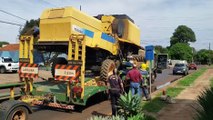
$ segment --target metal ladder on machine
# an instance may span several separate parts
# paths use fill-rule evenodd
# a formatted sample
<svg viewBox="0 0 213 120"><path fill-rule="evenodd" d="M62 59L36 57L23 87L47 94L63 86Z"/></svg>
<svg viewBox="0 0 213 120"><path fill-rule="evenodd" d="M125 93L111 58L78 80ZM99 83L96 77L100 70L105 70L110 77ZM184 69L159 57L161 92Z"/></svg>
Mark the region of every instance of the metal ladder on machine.
<svg viewBox="0 0 213 120"><path fill-rule="evenodd" d="M79 79L81 80L79 81L82 89L81 98L82 100L84 96L84 91L85 69L85 57L86 47L84 37L85 39L85 35L81 34L72 34L70 37L70 39L68 47L68 64L73 65L79 65L81 66ZM70 81L67 86L67 93L68 97L72 97L68 95L71 95L70 86Z"/></svg>
<svg viewBox="0 0 213 120"><path fill-rule="evenodd" d="M25 83L25 92L31 93L33 90L33 80L34 78L38 78L38 65L33 63L33 49L34 37L32 36L21 36L19 44L19 73L20 81L22 81L22 79Z"/></svg>

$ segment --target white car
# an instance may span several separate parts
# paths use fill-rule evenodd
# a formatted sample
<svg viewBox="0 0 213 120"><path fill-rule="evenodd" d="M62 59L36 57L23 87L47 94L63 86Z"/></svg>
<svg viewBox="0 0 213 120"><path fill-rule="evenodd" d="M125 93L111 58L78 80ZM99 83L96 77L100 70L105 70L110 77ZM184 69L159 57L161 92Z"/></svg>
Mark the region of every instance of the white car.
<svg viewBox="0 0 213 120"><path fill-rule="evenodd" d="M17 72L19 69L19 63L17 62L15 62L11 59L13 58L7 57L0 57L0 73L11 72Z"/></svg>

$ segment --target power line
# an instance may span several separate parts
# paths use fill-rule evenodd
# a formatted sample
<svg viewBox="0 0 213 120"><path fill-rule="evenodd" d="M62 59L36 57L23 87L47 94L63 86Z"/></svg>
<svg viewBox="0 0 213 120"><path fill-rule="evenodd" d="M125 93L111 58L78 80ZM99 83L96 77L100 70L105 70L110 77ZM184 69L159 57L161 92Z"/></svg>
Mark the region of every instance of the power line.
<svg viewBox="0 0 213 120"><path fill-rule="evenodd" d="M22 27L23 25L16 23L5 21L0 20L0 23L3 23L13 25Z"/></svg>
<svg viewBox="0 0 213 120"><path fill-rule="evenodd" d="M44 2L45 2L45 3L55 7L59 7L57 6L56 5L44 0L40 0Z"/></svg>
<svg viewBox="0 0 213 120"><path fill-rule="evenodd" d="M3 12L4 13L12 16L23 20L26 21L28 20L26 19L21 17L8 12L3 10L0 10L0 12Z"/></svg>

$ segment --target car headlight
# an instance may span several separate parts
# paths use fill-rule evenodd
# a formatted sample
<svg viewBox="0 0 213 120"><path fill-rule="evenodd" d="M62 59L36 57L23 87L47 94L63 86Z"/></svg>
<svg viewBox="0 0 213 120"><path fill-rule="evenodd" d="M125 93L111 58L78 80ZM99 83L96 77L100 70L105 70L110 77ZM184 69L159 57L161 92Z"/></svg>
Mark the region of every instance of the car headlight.
<svg viewBox="0 0 213 120"><path fill-rule="evenodd" d="M183 71L187 70L185 69L184 67Z"/></svg>

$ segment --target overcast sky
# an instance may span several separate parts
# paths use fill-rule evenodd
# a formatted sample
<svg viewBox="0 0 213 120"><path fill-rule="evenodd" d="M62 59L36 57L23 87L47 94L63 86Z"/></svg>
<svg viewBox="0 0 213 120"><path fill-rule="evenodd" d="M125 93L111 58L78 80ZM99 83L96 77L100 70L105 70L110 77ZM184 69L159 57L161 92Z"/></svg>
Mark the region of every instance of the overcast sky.
<svg viewBox="0 0 213 120"><path fill-rule="evenodd" d="M170 46L170 38L175 29L179 25L186 25L194 31L196 35L197 41L190 45L198 49L208 48L209 42L213 47L213 0L74 0L11 0L1 0L0 9L14 14L19 16L28 20L33 19L39 18L43 10L47 8L61 7L68 6L72 6L77 8L81 5L84 12L93 16L99 14L126 14L132 18L139 27L141 31L141 45L143 46L153 44L151 45L155 45ZM0 33L0 41L7 41L11 43L18 42L17 37L20 27L6 24L0 23L1 32ZM25 21L8 15L0 12L0 20L12 22L24 25Z"/></svg>

